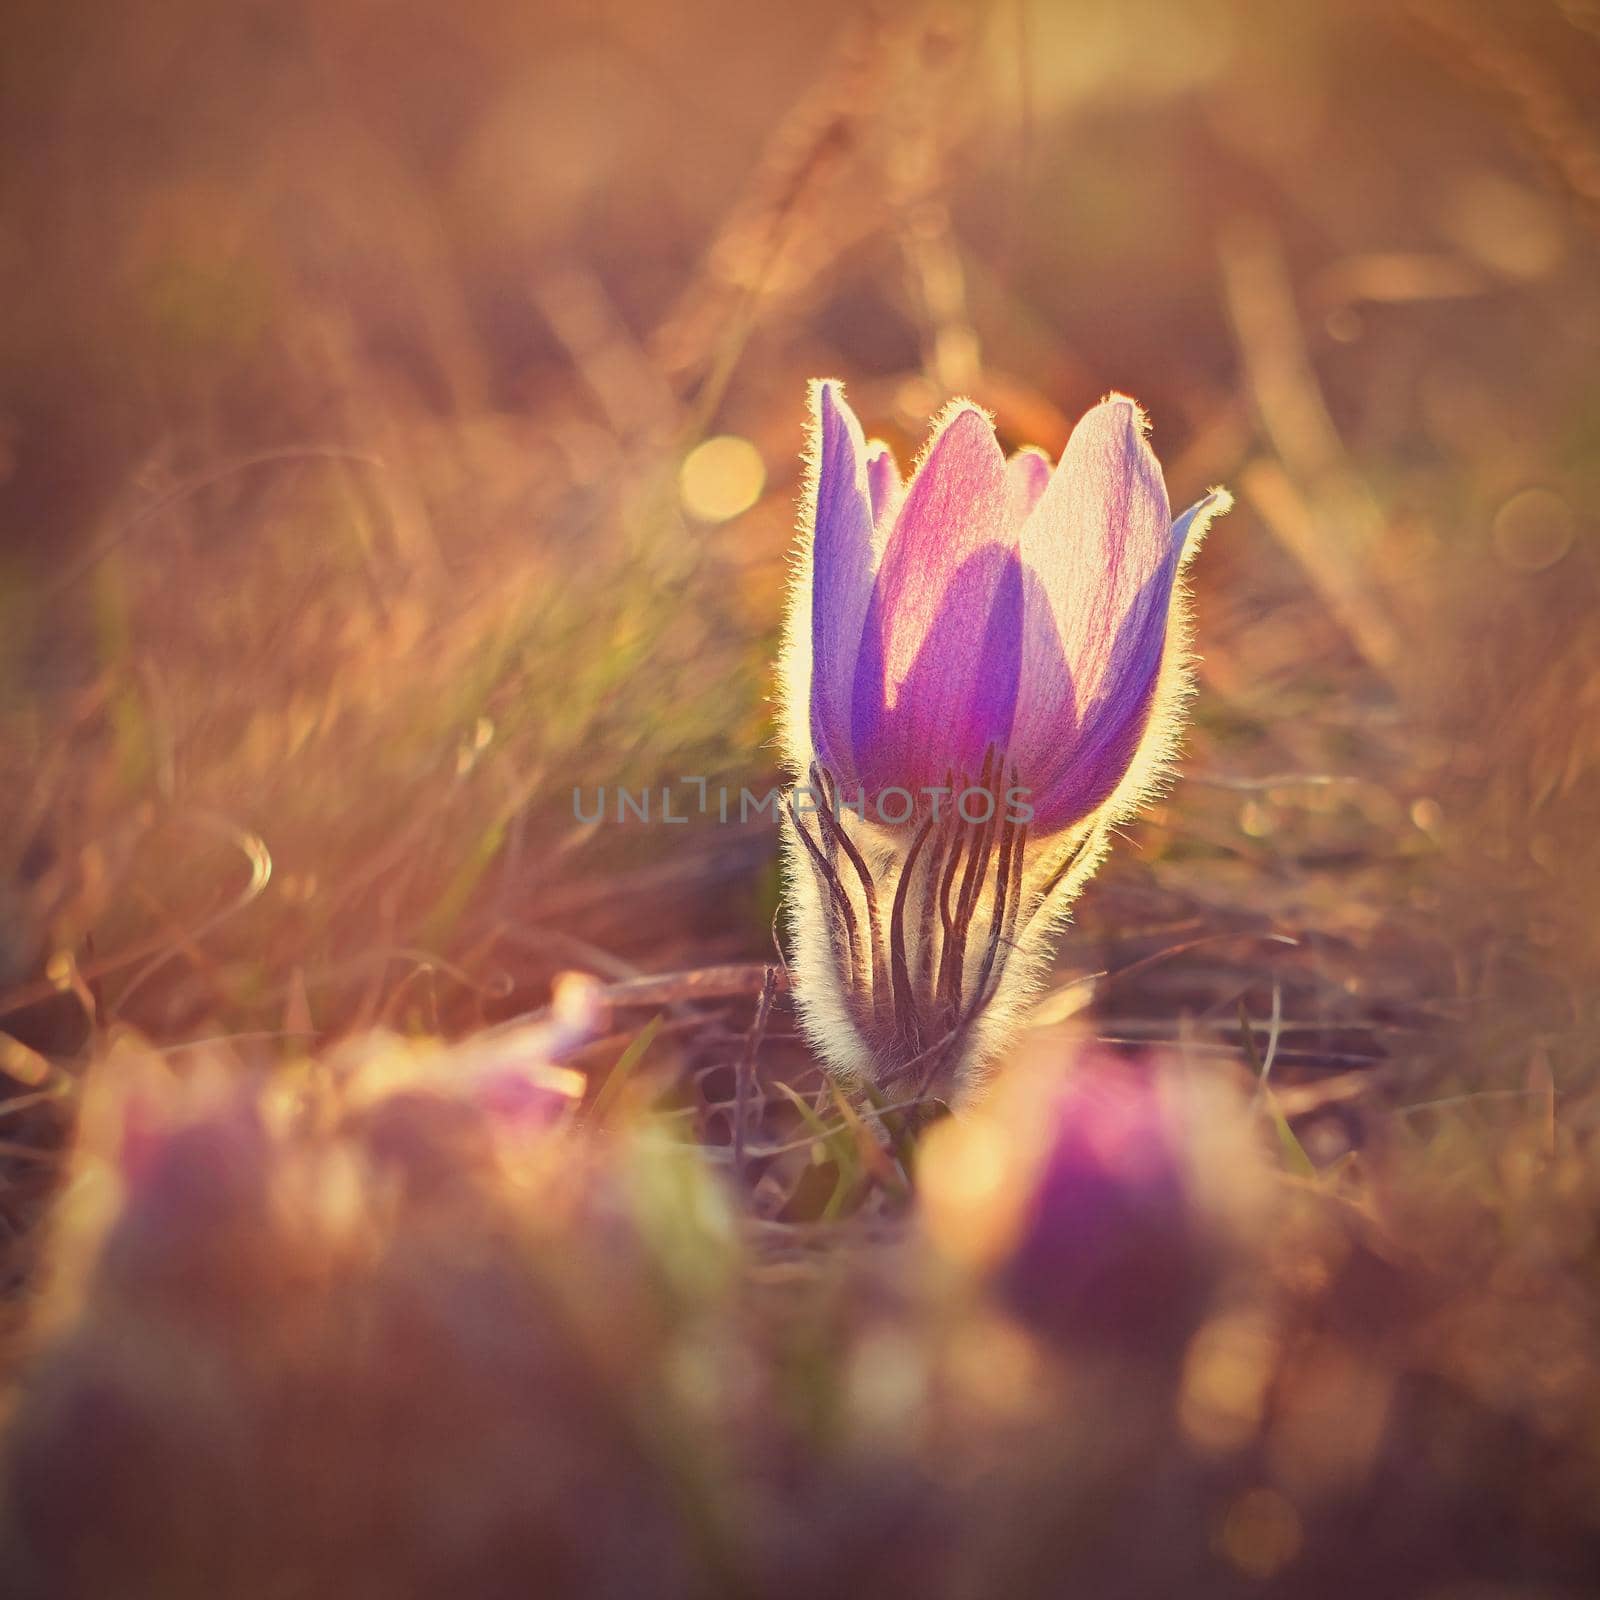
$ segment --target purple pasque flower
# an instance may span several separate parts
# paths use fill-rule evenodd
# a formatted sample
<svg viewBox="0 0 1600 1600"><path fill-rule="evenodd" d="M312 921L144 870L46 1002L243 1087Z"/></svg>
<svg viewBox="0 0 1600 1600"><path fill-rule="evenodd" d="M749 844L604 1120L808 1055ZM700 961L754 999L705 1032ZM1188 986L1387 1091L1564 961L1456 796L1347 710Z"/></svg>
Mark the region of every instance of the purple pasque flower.
<svg viewBox="0 0 1600 1600"><path fill-rule="evenodd" d="M1015 1310L1036 1326L1065 1338L1111 1342L1120 1348L1180 1338L1199 1313L1210 1285L1213 1249L1209 1218L1196 1192L1190 1145L1196 1135L1183 1118L1189 1107L1154 1064L1137 1065L1087 1050L1054 1094L1035 1110L1043 1120L1043 1154L1002 1279L1005 1296Z"/></svg>
<svg viewBox="0 0 1600 1600"><path fill-rule="evenodd" d="M1174 521L1142 413L1132 400L1116 394L1090 410L1073 431L1057 467L1031 447L1005 459L988 416L966 401L946 408L909 483L904 486L886 446L866 441L838 383L814 386L817 477L811 552L809 733L816 760L849 793L904 789L919 797L961 775L976 780L992 751L1027 793L1035 838L1069 829L1111 798L1128 774L1154 708L1175 585L1186 551L1226 498L1213 492Z"/></svg>
<svg viewBox="0 0 1600 1600"><path fill-rule="evenodd" d="M1141 410L1116 394L1081 419L1056 466L1034 448L1005 457L988 416L967 401L951 403L907 483L883 443L868 440L835 381L812 385L811 473L782 665L784 736L796 783L787 818L797 998L806 1030L835 1071L936 1099L964 1091L1001 1046L1048 964L1053 933L1105 850L1112 825L1129 816L1165 770L1186 686L1187 620L1179 571L1229 497L1215 490L1174 521Z"/></svg>

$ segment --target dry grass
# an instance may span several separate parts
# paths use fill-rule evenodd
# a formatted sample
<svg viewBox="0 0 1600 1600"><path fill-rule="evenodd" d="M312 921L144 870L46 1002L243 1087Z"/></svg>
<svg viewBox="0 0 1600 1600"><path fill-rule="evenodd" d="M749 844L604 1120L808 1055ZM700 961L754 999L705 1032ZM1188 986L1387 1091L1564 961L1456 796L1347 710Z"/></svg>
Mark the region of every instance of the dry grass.
<svg viewBox="0 0 1600 1600"><path fill-rule="evenodd" d="M1377 1258L1417 1292L1379 1363L1389 1383L1449 1383L1462 1454L1544 1462L1551 1409L1589 1420L1597 986L1600 407L1594 20L1583 5L1110 5L767 12L706 0L671 19L631 5L476 3L450 25L403 4L213 9L179 1L75 33L55 7L24 7L5 24L0 272L0 1074L0 1251L15 1317L82 1089L127 1026L159 1050L213 1038L240 1074L298 1064L374 1027L455 1039L542 1006L555 973L584 968L610 984L614 1030L580 1061L610 1112L654 1109L731 1174L763 1282L825 1284L845 1345L866 1340L872 1252L902 1234L914 1157L863 1132L879 1114L831 1094L799 1046L780 986L757 1024L778 885L770 828L578 823L574 788L772 784L768 684L792 522L804 379L840 372L870 427L911 454L926 417L959 390L993 410L1006 442L1058 446L1073 416L1112 386L1144 402L1176 501L1224 481L1240 501L1197 565L1200 696L1180 786L1120 843L1064 948L1055 1011L1126 1050L1156 1047L1276 1087L1283 1154L1318 1221L1260 1244L1264 1278L1317 1277L1272 1347L1284 1394L1337 1378L1346 1274ZM979 1559L1037 1585L1050 1493L1112 1494L1129 1462L1079 1480L1031 1433L1023 1484ZM1290 1503L1302 1552L1337 1548L1359 1507L1412 1504L1398 1456L1339 1512L1244 1454L1217 1481ZM1592 1535L1593 1463L1564 1430L1545 1568L1535 1517L1494 1575L1551 1574ZM720 523L694 517L679 472L693 446L720 433L751 441L767 471L754 505ZM1274 1500L1248 1501L1221 1546L1239 1573L1285 1526ZM876 1523L829 1533L845 1492L816 1479L804 1504L819 1543L878 1537ZM1108 1592L1153 1593L1178 1574L1121 1575L1075 1549L1076 1570ZM942 1317L912 1296L888 1327L914 1343ZM1503 1505L1514 1490L1487 1467L1461 1505ZM1398 1525L1372 1558L1400 1562Z"/></svg>

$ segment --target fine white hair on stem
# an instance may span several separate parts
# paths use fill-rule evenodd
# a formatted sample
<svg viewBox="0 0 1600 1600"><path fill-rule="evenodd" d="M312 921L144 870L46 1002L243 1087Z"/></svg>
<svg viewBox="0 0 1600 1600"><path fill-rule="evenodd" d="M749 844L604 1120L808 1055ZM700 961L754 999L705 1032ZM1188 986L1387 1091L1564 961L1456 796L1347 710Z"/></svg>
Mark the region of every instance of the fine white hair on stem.
<svg viewBox="0 0 1600 1600"><path fill-rule="evenodd" d="M868 474L874 452L843 401L842 385L823 379L811 384L803 493L778 676L780 741L795 792L824 797L824 809L803 816L793 804L781 819L792 971L802 1027L829 1070L843 1080L952 1103L977 1095L1043 985L1073 903L1110 848L1111 834L1171 781L1194 676L1190 598L1184 573L1213 521L1232 505L1226 492L1216 488L1169 527L1182 548L1167 563L1161 643L1136 669L1146 685L1131 753L1092 808L1031 837L1027 820L939 819L937 804L893 821L865 814L867 789L858 773L829 772L813 729L815 572L818 508L841 509L849 539L871 538L870 556L859 541L842 598L845 636L863 599L854 582L876 583L895 516L944 433L966 411L993 420L966 400L951 401L939 414L910 479ZM1140 455L1115 470L1145 475L1156 487L1144 505L1166 507L1141 408L1114 394L1105 404L1130 406ZM1022 776L1006 750L991 744L982 768L992 795ZM1096 410L1097 441L1113 426ZM824 428L843 426L845 449ZM971 768L954 761L961 782L971 781ZM842 475L825 485L824 470Z"/></svg>

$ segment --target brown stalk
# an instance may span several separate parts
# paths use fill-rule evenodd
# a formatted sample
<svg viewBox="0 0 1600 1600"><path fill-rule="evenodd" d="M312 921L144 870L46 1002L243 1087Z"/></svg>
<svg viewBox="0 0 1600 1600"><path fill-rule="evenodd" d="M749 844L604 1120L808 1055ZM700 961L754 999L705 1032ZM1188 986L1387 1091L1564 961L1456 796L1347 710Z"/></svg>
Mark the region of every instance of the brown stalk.
<svg viewBox="0 0 1600 1600"><path fill-rule="evenodd" d="M980 776L980 787L990 796L991 812L978 827L962 879L954 930L955 944L953 961L947 966L941 962L941 982L948 985L948 1002L953 1012L959 1012L964 988L964 964L966 940L976 903L977 890L986 875L998 807L991 784L996 769L995 752L992 745L986 753Z"/></svg>
<svg viewBox="0 0 1600 1600"><path fill-rule="evenodd" d="M879 995L886 986L880 982L886 975L884 966L882 932L873 877L863 858L838 819L832 813L832 800L822 780L819 768L814 762L809 770L813 786L823 789L825 804L819 814L823 831L836 842L850 860L863 886L868 918L871 953L872 991L876 1013Z"/></svg>
<svg viewBox="0 0 1600 1600"><path fill-rule="evenodd" d="M838 918L845 928L852 984L858 993L865 976L862 965L857 922L853 908L838 874L802 822L791 793L787 800L789 814L799 837L805 845L818 872L822 875Z"/></svg>
<svg viewBox="0 0 1600 1600"><path fill-rule="evenodd" d="M897 1036L919 1050L921 1043L921 1019L910 977L906 955L904 934L905 906L916 863L933 826L931 814L921 826L910 849L897 886L891 918L891 963Z"/></svg>

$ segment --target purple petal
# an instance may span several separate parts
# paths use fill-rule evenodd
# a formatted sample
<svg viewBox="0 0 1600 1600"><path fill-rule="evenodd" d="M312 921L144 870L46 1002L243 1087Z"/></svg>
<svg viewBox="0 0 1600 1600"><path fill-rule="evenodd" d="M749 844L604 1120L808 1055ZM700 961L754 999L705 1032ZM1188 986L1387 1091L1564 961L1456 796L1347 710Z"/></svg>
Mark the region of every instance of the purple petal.
<svg viewBox="0 0 1600 1600"><path fill-rule="evenodd" d="M1225 490L1213 489L1204 498L1188 508L1173 524L1171 536L1173 548L1181 566L1194 552L1212 520L1227 511L1232 506L1232 497Z"/></svg>
<svg viewBox="0 0 1600 1600"><path fill-rule="evenodd" d="M863 627L872 590L874 565L873 524L867 452L862 430L836 382L824 382L813 386L813 458L816 463L816 498L812 551L812 668L810 709L812 740L820 762L841 775L849 773L851 697Z"/></svg>
<svg viewBox="0 0 1600 1600"><path fill-rule="evenodd" d="M1089 1056L1080 1060L1052 1103L1040 1107L1048 1150L1001 1284L1014 1309L1040 1330L1068 1340L1118 1346L1182 1344L1205 1307L1214 1265L1206 1217L1190 1181L1186 1146L1192 1131L1178 1122L1149 1073L1107 1057Z"/></svg>
<svg viewBox="0 0 1600 1600"><path fill-rule="evenodd" d="M977 775L986 747L1009 736L1020 659L1021 577L1006 516L1006 464L987 418L977 409L963 405L949 414L912 481L891 533L872 598L857 668L852 722L855 753L868 786L939 784L948 768Z"/></svg>
<svg viewBox="0 0 1600 1600"><path fill-rule="evenodd" d="M1042 451L1032 447L1025 447L1010 458L1006 468L1008 517L1012 526L1019 529L1036 507L1050 479L1052 467L1049 457Z"/></svg>
<svg viewBox="0 0 1600 1600"><path fill-rule="evenodd" d="M871 440L867 447L867 473L873 519L880 529L887 529L887 519L897 510L903 486L898 467L888 446L882 440Z"/></svg>
<svg viewBox="0 0 1600 1600"><path fill-rule="evenodd" d="M1082 704L1091 705L1101 694L1117 635L1151 579L1172 557L1172 519L1160 467L1144 436L1141 413L1131 400L1118 396L1092 409L1078 425L1022 539L1024 557L1043 582Z"/></svg>
<svg viewBox="0 0 1600 1600"><path fill-rule="evenodd" d="M868 794L894 785L914 791L943 784L951 777L977 783L990 750L1002 754L1007 747L1021 673L1024 571L1016 551L992 542L973 554L947 583L942 607L899 686L897 703L878 716L867 739L858 738L857 754ZM875 612L869 614L858 681L876 679L882 663ZM1004 792L995 780L992 792Z"/></svg>
<svg viewBox="0 0 1600 1600"><path fill-rule="evenodd" d="M1035 802L1041 832L1068 827L1109 800L1133 763L1149 719L1164 652L1169 605L1176 566L1175 561L1151 576L1144 597L1130 609L1110 649L1110 664L1101 698L1080 710L1074 735L1063 742L1063 754L1040 779L1041 795Z"/></svg>
<svg viewBox="0 0 1600 1600"><path fill-rule="evenodd" d="M1118 395L1094 408L1081 420L1021 537L1024 560L1041 581L1029 590L1024 670L1011 751L1031 789L1040 830L1068 825L1108 798L1132 761L1148 715L1165 641L1166 618L1178 562L1167 495L1158 463L1144 436L1142 415L1132 401Z"/></svg>

